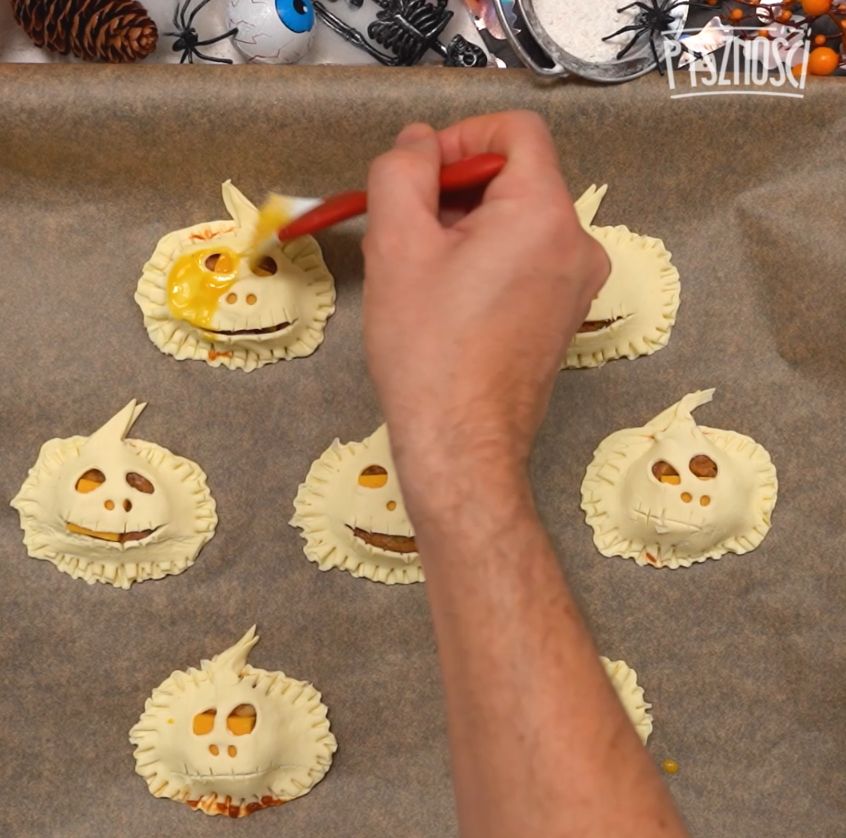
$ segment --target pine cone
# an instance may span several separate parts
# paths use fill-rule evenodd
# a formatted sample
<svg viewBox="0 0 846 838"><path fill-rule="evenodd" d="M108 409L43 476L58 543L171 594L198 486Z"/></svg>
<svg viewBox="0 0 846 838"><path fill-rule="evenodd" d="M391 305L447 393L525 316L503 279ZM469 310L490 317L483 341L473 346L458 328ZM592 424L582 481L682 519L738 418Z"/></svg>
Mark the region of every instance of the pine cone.
<svg viewBox="0 0 846 838"><path fill-rule="evenodd" d="M134 61L146 57L155 49L158 35L156 26L138 0L11 0L15 18L36 45L64 55L71 51L75 56L88 60L102 60L115 63Z"/></svg>

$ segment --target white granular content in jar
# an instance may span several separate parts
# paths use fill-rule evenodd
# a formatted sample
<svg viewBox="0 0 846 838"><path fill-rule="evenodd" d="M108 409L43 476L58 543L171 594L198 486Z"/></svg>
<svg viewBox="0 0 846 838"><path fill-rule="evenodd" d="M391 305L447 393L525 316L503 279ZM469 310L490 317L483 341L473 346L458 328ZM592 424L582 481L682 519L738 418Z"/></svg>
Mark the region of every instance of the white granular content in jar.
<svg viewBox="0 0 846 838"><path fill-rule="evenodd" d="M635 32L625 32L608 41L601 39L625 26L631 25L640 11L636 6L621 12L617 10L629 4L630 0L533 0L532 5L539 21L549 36L566 51L577 58L594 63L614 62L618 52L629 43ZM625 58L637 56L648 43L647 36L643 35Z"/></svg>

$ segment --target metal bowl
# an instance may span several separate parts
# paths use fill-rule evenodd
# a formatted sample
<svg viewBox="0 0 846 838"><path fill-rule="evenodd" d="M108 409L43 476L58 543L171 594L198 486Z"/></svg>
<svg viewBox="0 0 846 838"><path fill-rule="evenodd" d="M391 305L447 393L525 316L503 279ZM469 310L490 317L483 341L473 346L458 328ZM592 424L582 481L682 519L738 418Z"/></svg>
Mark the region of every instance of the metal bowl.
<svg viewBox="0 0 846 838"><path fill-rule="evenodd" d="M495 9L509 44L524 65L540 76L546 78L563 78L572 74L593 81L605 83L619 83L639 77L653 70L657 66L646 41L643 48L625 59L599 63L586 61L568 52L549 36L535 13L533 0L514 0L515 7L519 10L529 34L550 60L551 66L542 66L530 53L519 39L505 11L502 0L493 0ZM672 32L676 33L685 27L688 10L688 6L680 6L675 9L676 15Z"/></svg>

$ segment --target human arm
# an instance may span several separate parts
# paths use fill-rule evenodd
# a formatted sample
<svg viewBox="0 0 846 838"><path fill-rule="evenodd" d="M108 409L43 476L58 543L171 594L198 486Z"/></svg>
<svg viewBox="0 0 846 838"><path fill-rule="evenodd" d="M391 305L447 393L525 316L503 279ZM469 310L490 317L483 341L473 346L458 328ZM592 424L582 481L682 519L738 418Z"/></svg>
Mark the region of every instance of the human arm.
<svg viewBox="0 0 846 838"><path fill-rule="evenodd" d="M686 834L667 792L613 692L535 510L526 466L564 351L608 273L607 256L580 226L558 168L557 155L544 123L534 114L512 113L471 119L437 134L422 125L405 130L396 147L373 164L368 187L370 223L365 243L365 338L369 365L388 423L394 455L422 558L443 674L459 821L464 836L678 836ZM439 220L437 177L441 165L485 151L503 153L509 161L472 212L449 225Z"/></svg>

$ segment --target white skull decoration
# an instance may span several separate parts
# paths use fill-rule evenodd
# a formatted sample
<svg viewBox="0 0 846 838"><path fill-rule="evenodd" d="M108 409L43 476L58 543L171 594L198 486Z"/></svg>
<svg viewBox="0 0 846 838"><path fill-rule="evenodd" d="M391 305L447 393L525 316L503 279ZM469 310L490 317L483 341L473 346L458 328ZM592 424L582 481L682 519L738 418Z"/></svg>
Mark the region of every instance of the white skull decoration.
<svg viewBox="0 0 846 838"><path fill-rule="evenodd" d="M254 625L235 645L200 666L200 670L175 671L148 697L143 714L130 732L138 774L144 777L152 794L177 800L211 815L243 817L261 809L280 805L307 792L327 774L337 747L319 692L309 683L247 665L248 654L258 641Z"/></svg>
<svg viewBox="0 0 846 838"><path fill-rule="evenodd" d="M653 353L667 344L678 311L680 296L679 274L661 240L636 234L624 226L596 227L591 223L608 188L591 186L576 203L578 215L587 232L603 246L611 262L611 272L605 284L592 304L587 318L568 348L563 367L597 367L610 360L622 357L632 358Z"/></svg>
<svg viewBox="0 0 846 838"><path fill-rule="evenodd" d="M62 571L91 583L98 581L128 589L133 582L180 573L192 564L203 545L212 537L218 520L204 474L197 464L150 442L125 438L127 433L146 405L132 401L91 436L53 439L44 444L36 462L12 504L19 512L29 556L51 561Z"/></svg>
<svg viewBox="0 0 846 838"><path fill-rule="evenodd" d="M337 566L357 576L389 584L418 582L424 579L412 527L405 510L396 470L391 455L387 427L383 425L363 442L340 443L338 439L313 463L305 482L301 484L294 503L295 513L290 523L302 530L306 556L324 571Z"/></svg>
<svg viewBox="0 0 846 838"><path fill-rule="evenodd" d="M249 62L280 64L298 62L305 54L311 44L315 28L315 13L311 0L229 0L226 18L226 29L238 28L232 41Z"/></svg>
<svg viewBox="0 0 846 838"><path fill-rule="evenodd" d="M135 298L144 315L144 324L152 341L163 352L179 359L200 359L210 364L249 371L280 360L311 355L323 340L326 321L334 311L335 295L333 279L326 268L318 243L309 235L284 244L275 243L257 259L249 252L259 210L227 180L222 186L223 200L233 220L208 222L170 233L159 242L138 283Z"/></svg>
<svg viewBox="0 0 846 838"><path fill-rule="evenodd" d="M698 426L692 416L694 408L711 401L714 390L691 393L641 428L622 430L606 438L598 448L582 483L582 507L594 531L594 542L603 555L633 558L641 565L676 568L731 552L744 553L756 548L770 529L772 512L777 498L777 473L766 450L750 438L734 432Z"/></svg>

